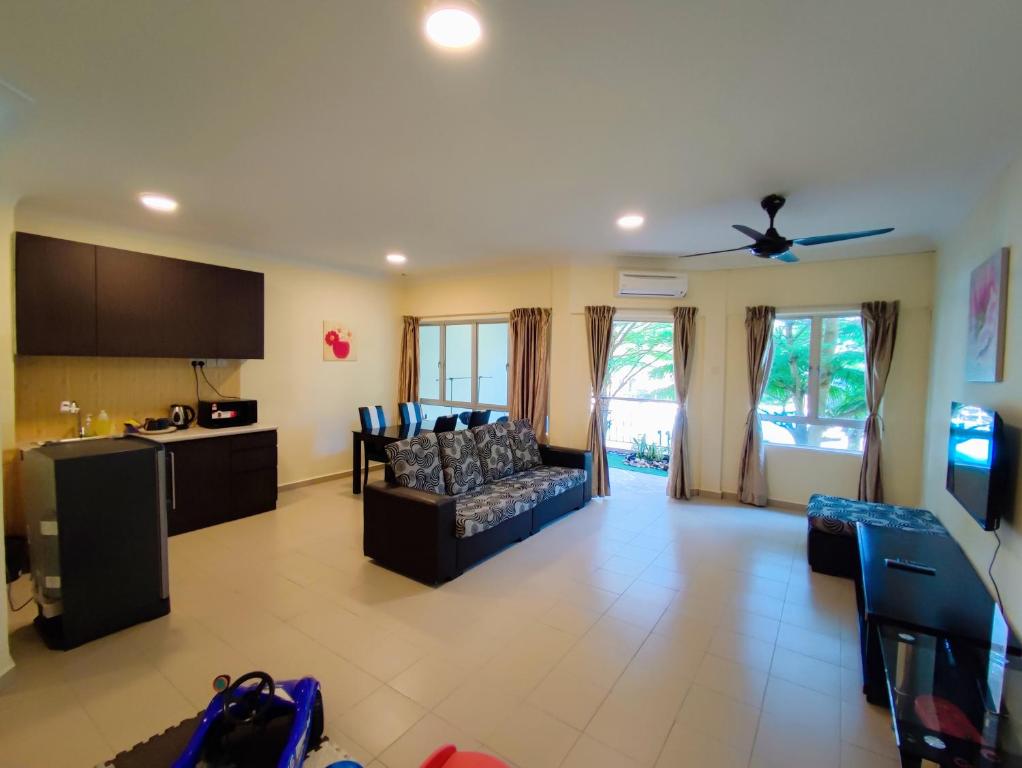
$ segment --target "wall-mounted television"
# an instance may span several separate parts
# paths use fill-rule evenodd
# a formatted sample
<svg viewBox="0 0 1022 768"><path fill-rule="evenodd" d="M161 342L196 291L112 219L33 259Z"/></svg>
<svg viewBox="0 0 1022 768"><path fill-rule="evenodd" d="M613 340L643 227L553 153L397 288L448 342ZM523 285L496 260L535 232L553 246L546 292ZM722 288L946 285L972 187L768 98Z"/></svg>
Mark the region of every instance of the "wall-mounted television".
<svg viewBox="0 0 1022 768"><path fill-rule="evenodd" d="M998 528L1006 497L1006 465L1004 453L1004 432L1002 420L996 411L984 407L953 402L951 408L946 488L985 530L992 531Z"/></svg>

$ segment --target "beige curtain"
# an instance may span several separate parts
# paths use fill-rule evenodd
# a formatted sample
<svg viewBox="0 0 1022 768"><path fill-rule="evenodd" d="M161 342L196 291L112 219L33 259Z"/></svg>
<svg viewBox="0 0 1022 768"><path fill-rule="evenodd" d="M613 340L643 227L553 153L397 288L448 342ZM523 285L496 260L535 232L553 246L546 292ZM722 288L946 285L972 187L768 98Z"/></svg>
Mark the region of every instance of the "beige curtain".
<svg viewBox="0 0 1022 768"><path fill-rule="evenodd" d="M746 308L747 355L750 408L747 420L739 471L738 496L743 503L765 506L768 500L768 489L766 476L765 457L758 407L770 372L773 354L773 324L776 312L775 307L765 306Z"/></svg>
<svg viewBox="0 0 1022 768"><path fill-rule="evenodd" d="M398 403L417 402L419 394L419 334L420 322L419 318L404 315L401 348L398 394Z"/></svg>
<svg viewBox="0 0 1022 768"><path fill-rule="evenodd" d="M698 310L694 307L674 307L673 312L674 319L673 338L673 356L676 397L678 405L673 428L667 490L668 496L678 499L690 499L693 493L691 472L687 442L688 423L687 412L687 399L692 370L692 355L695 338L695 320Z"/></svg>
<svg viewBox="0 0 1022 768"><path fill-rule="evenodd" d="M510 382L509 407L511 419L528 419L532 425L539 442L548 442L547 426L550 360L551 310L544 308L521 308L512 310L509 325L510 348Z"/></svg>
<svg viewBox="0 0 1022 768"><path fill-rule="evenodd" d="M589 367L594 403L588 427L588 448L592 453L592 494L599 496L610 496L609 470L605 441L605 424L603 410L603 396L610 351L610 345L615 308L610 306L585 306L585 315Z"/></svg>
<svg viewBox="0 0 1022 768"><path fill-rule="evenodd" d="M861 315L865 339L866 383L866 397L868 413L865 423L865 435L862 466L860 472L858 496L860 501L883 502L884 495L881 468L882 421L879 415L879 410L884 394L893 356L897 329L899 302L876 301L863 303Z"/></svg>

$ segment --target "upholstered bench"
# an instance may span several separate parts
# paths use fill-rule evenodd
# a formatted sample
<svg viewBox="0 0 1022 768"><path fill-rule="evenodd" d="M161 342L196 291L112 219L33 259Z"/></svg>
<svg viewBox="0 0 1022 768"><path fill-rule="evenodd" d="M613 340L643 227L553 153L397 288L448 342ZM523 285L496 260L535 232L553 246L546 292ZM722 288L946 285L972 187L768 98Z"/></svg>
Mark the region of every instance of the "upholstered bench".
<svg viewBox="0 0 1022 768"><path fill-rule="evenodd" d="M858 560L856 550L855 523L948 536L948 531L929 510L888 504L860 501L814 493L807 506L808 526L807 555L812 571L854 579Z"/></svg>

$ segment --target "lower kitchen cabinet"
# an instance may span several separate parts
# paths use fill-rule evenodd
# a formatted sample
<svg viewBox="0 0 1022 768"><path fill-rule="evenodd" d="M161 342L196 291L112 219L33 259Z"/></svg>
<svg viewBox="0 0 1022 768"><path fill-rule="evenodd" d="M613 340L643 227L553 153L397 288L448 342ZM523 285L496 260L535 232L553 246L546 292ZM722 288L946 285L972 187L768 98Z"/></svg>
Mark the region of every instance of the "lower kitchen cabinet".
<svg viewBox="0 0 1022 768"><path fill-rule="evenodd" d="M220 437L204 437L191 440L179 440L166 444L169 501L168 506L168 528L171 535L182 533L275 509L277 500L277 434L275 430Z"/></svg>

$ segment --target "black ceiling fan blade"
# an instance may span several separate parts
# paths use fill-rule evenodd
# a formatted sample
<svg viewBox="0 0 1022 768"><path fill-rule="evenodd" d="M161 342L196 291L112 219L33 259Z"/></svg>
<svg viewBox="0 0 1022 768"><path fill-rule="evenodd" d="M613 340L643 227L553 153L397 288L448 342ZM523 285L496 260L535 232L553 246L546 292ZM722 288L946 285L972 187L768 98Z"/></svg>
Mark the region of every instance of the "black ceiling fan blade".
<svg viewBox="0 0 1022 768"><path fill-rule="evenodd" d="M764 234L744 225L736 224L732 225L734 229L744 234L756 242L765 238Z"/></svg>
<svg viewBox="0 0 1022 768"><path fill-rule="evenodd" d="M802 246L809 246L882 235L894 231L893 227L879 229L810 237L800 238L793 240L794 244Z"/></svg>
<svg viewBox="0 0 1022 768"><path fill-rule="evenodd" d="M700 256L743 251L749 250L752 246L741 246L743 247L713 251L688 254L680 254L678 258L687 258Z"/></svg>
<svg viewBox="0 0 1022 768"><path fill-rule="evenodd" d="M795 263L799 262L798 257L790 251L788 251L769 257L773 260L788 263Z"/></svg>

